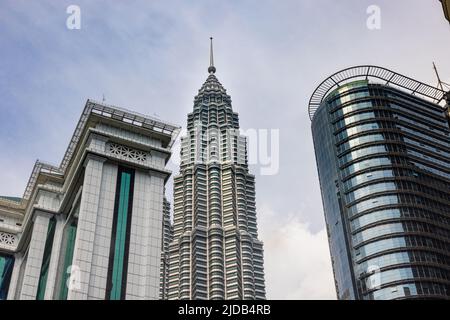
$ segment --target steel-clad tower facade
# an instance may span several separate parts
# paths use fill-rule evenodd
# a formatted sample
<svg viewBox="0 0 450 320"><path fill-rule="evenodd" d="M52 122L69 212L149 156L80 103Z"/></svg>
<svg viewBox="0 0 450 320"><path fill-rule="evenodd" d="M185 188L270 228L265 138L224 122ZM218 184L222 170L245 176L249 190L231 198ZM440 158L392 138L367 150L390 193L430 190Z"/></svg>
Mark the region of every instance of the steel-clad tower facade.
<svg viewBox="0 0 450 320"><path fill-rule="evenodd" d="M194 111L188 115L187 135L181 139L181 156L180 173L174 177L174 213L173 236L169 249L169 266L168 299L265 299L265 289L263 265L263 243L258 240L255 201L255 178L248 171L246 137L239 135L239 125L238 114L233 112L230 97L215 75L211 41L211 61L208 69L209 75L194 100Z"/></svg>

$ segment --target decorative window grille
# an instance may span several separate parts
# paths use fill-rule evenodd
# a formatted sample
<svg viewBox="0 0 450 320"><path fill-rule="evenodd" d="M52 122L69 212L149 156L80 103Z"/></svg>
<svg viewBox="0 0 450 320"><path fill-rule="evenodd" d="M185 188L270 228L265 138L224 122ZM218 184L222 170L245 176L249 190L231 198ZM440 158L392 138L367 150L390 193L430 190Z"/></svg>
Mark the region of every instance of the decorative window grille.
<svg viewBox="0 0 450 320"><path fill-rule="evenodd" d="M118 157L129 159L140 162L145 162L149 156L149 154L143 151L137 150L123 145L112 143L110 143L108 149L109 147L109 152L113 155L120 156Z"/></svg>
<svg viewBox="0 0 450 320"><path fill-rule="evenodd" d="M16 240L16 236L12 234L3 232L0 232L0 244L11 246L12 246L15 244Z"/></svg>

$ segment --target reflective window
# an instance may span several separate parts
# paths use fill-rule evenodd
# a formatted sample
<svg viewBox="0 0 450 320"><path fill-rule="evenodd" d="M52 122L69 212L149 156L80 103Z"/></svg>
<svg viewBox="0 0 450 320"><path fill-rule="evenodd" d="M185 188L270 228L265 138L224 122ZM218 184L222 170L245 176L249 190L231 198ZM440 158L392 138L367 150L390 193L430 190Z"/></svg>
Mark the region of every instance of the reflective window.
<svg viewBox="0 0 450 320"><path fill-rule="evenodd" d="M362 102L356 103L351 104L339 109L332 113L332 118L335 119L351 112L362 109L369 108L373 106L371 101L366 101Z"/></svg>
<svg viewBox="0 0 450 320"><path fill-rule="evenodd" d="M359 82L355 82L353 83L349 83L344 86L339 88L333 92L328 95L328 104L330 108L334 108L337 106L356 99L370 96L369 95L369 92L367 87L367 83Z"/></svg>
<svg viewBox="0 0 450 320"><path fill-rule="evenodd" d="M379 240L365 245L360 248L356 250L357 259L363 259L363 258L386 250L404 247L406 247L406 241L404 237L398 237L396 238L392 238Z"/></svg>
<svg viewBox="0 0 450 320"><path fill-rule="evenodd" d="M413 267L393 269L375 273L366 279L366 287L369 289L375 288L391 282L413 279L418 278L434 278L446 280L448 279L447 272L442 270L438 268L418 266L419 267Z"/></svg>
<svg viewBox="0 0 450 320"><path fill-rule="evenodd" d="M387 266L390 266L398 264L407 263L411 262L410 256L410 252L404 251L406 252L400 252L392 253L373 258L366 261L362 263L358 266L358 271L359 275L370 272L371 271L378 270Z"/></svg>
<svg viewBox="0 0 450 320"><path fill-rule="evenodd" d="M404 297L419 295L433 295L448 296L448 285L443 284L434 282L419 282L415 283L402 284L381 289L373 292L366 296L365 299L372 299L381 300L394 299Z"/></svg>
<svg viewBox="0 0 450 320"><path fill-rule="evenodd" d="M449 163L448 161L443 161L430 156L424 154L414 150L408 149L407 152L409 154L434 163L435 164L445 167L447 167Z"/></svg>
<svg viewBox="0 0 450 320"><path fill-rule="evenodd" d="M390 224L378 225L374 227L364 230L354 236L354 240L361 241L365 241L370 239L375 236L388 234L399 231L404 232L418 232L431 234L445 238L450 239L450 234L446 228L442 228L431 224L417 221L403 220L401 228L394 227ZM358 243L354 243L355 247Z"/></svg>
<svg viewBox="0 0 450 320"><path fill-rule="evenodd" d="M450 179L450 173L447 173L445 172L434 168L414 161L411 162L411 163L418 167L422 169L430 172L437 175L441 176L445 178Z"/></svg>
<svg viewBox="0 0 450 320"><path fill-rule="evenodd" d="M450 147L450 145L447 138L443 137L445 140L438 139L430 135L422 133L421 132L401 125L397 125L397 128L414 136L419 137L426 140L439 144L447 148Z"/></svg>
<svg viewBox="0 0 450 320"><path fill-rule="evenodd" d="M375 158L364 160L354 163L343 170L344 176L346 176L356 172L362 170L369 168L374 167L385 165L390 165L392 164L391 160L387 157L382 157L378 158Z"/></svg>
<svg viewBox="0 0 450 320"><path fill-rule="evenodd" d="M433 113L437 116L443 116L443 114L442 110L437 109L433 106L427 105L426 106L421 104L415 99L414 100L403 96L399 95L399 93L392 93L388 92L385 96L389 97L403 101L405 101L409 106L413 105L414 108L423 110L426 113L432 112Z"/></svg>
<svg viewBox="0 0 450 320"><path fill-rule="evenodd" d="M359 145L371 142L384 141L385 141L385 137L381 134L368 134L370 135L366 135L353 138L348 141L340 146L340 150L344 151Z"/></svg>
<svg viewBox="0 0 450 320"><path fill-rule="evenodd" d="M392 191L397 189L397 188L394 182L381 182L375 184L369 185L355 190L347 194L347 202L351 202L359 199L368 195L384 191Z"/></svg>
<svg viewBox="0 0 450 320"><path fill-rule="evenodd" d="M389 151L385 145L378 145L376 146L372 146L359 149L358 149L347 154L339 158L339 165L342 165L346 163L357 159L361 157L380 153L385 153Z"/></svg>
<svg viewBox="0 0 450 320"><path fill-rule="evenodd" d="M379 240L370 243L362 246L356 250L356 258L358 261L368 256L387 250L399 248L410 247L420 247L433 248L441 250L448 250L448 242L439 240L432 238L420 236L407 236L403 237L398 237Z"/></svg>
<svg viewBox="0 0 450 320"><path fill-rule="evenodd" d="M352 230L356 230L360 228L375 222L377 222L389 219L400 218L401 214L400 209L386 209L384 210L376 211L359 217L351 221L351 226Z"/></svg>
<svg viewBox="0 0 450 320"><path fill-rule="evenodd" d="M398 204L399 202L397 195L390 195L388 196L384 196L374 197L374 198L362 201L354 205L349 208L349 212L351 216L364 211L367 210L386 205Z"/></svg>
<svg viewBox="0 0 450 320"><path fill-rule="evenodd" d="M337 122L335 125L336 128L341 128L343 127L359 121L376 118L375 117L375 113L373 112L363 112L365 113L354 114L356 115L349 116Z"/></svg>
<svg viewBox="0 0 450 320"><path fill-rule="evenodd" d="M14 258L11 256L4 255L0 255L0 300L6 300L7 298L10 282L13 268L14 264Z"/></svg>
<svg viewBox="0 0 450 320"><path fill-rule="evenodd" d="M363 90L365 91L361 91L353 93L342 95L341 96L338 100L340 103L341 104L358 99L370 96L368 90Z"/></svg>
<svg viewBox="0 0 450 320"><path fill-rule="evenodd" d="M372 292L364 297L364 299L386 300L418 295L431 295L448 296L448 285L440 283L432 282L418 282L416 283L410 283L397 285L388 287L378 290Z"/></svg>
<svg viewBox="0 0 450 320"><path fill-rule="evenodd" d="M418 294L417 289L415 284L403 284L401 285L389 287L374 291L374 292L370 294L369 299L380 300L389 300L412 295L416 295Z"/></svg>
<svg viewBox="0 0 450 320"><path fill-rule="evenodd" d="M448 265L450 261L448 257L437 253L432 252L418 251L405 251L399 252L391 253L376 257L368 260L358 265L357 270L359 276L363 274L383 268L389 266L393 266L399 264L418 262L439 263L443 265Z"/></svg>
<svg viewBox="0 0 450 320"><path fill-rule="evenodd" d="M394 177L394 172L391 170L376 170L378 171L374 171L363 173L352 178L344 182L345 189L347 190L360 184L363 183L377 179Z"/></svg>
<svg viewBox="0 0 450 320"><path fill-rule="evenodd" d="M402 223L393 223L389 224L378 225L367 229L355 234L352 238L354 247L355 246L365 241L381 236L405 231L403 227Z"/></svg>
<svg viewBox="0 0 450 320"><path fill-rule="evenodd" d="M338 140L342 140L355 134L372 130L380 129L381 127L378 123L374 122L370 122L372 123L367 123L359 125L354 126L340 132L337 136Z"/></svg>
<svg viewBox="0 0 450 320"><path fill-rule="evenodd" d="M449 134L448 131L444 131L444 128L441 129L443 130L440 130L434 127L430 127L429 125L419 122L403 116L401 115L396 115L397 119L401 120L414 125L415 127L419 127L425 129L429 131L435 131L437 134L447 136L448 138Z"/></svg>
<svg viewBox="0 0 450 320"><path fill-rule="evenodd" d="M408 144L409 144L425 149L429 151L434 152L446 157L450 157L450 153L443 150L435 147L428 144L423 143L415 140L413 140L407 137L404 137L403 140Z"/></svg>
<svg viewBox="0 0 450 320"><path fill-rule="evenodd" d="M375 288L382 285L392 282L396 281L412 279L414 278L414 276L412 268L402 268L398 269L394 269L376 273L366 278L366 287L369 289Z"/></svg>
<svg viewBox="0 0 450 320"><path fill-rule="evenodd" d="M445 125L445 119L441 111L439 115L438 115L441 119L439 120L434 118L430 116L428 116L430 109L427 109L427 112L425 113L418 110L417 105L414 105L414 109L410 108L404 107L395 103L390 103L390 107L396 110L400 110L408 114L412 114L416 116L417 117L422 118L428 122L432 122L439 126L440 125Z"/></svg>

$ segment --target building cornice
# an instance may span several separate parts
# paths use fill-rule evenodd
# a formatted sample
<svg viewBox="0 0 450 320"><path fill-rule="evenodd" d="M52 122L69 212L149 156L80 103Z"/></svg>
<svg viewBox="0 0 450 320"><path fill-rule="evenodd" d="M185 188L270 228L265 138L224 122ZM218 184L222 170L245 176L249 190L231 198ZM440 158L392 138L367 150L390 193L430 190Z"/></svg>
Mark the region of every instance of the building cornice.
<svg viewBox="0 0 450 320"><path fill-rule="evenodd" d="M85 133L87 125L91 117L96 116L106 120L117 121L123 123L123 125L130 126L141 130L143 129L148 131L149 136L159 134L166 137L169 141L167 146L168 150L172 147L181 129L181 127L160 120L152 117L139 114L119 107L97 102L93 100L87 100L86 104L62 161L59 167L39 161L36 162L24 193L23 200L28 200L35 186L36 181L40 173L45 171L53 175L62 177L66 176L68 168L73 161L73 158L77 148L81 147L80 141Z"/></svg>
<svg viewBox="0 0 450 320"><path fill-rule="evenodd" d="M385 68L371 65L362 65L344 69L335 73L327 78L316 88L311 97L308 106L308 111L311 122L312 121L317 110L329 93L347 83L358 80L367 80L371 79L377 81L381 80L382 84L400 88L413 95L417 95L433 101L438 104L444 101L445 91L400 74Z"/></svg>

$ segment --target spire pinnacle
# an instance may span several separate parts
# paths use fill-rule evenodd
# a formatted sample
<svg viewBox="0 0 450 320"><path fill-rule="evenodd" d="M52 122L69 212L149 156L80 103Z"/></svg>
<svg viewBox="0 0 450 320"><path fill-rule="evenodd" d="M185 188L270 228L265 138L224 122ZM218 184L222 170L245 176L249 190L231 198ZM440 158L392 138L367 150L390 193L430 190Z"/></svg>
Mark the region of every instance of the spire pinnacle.
<svg viewBox="0 0 450 320"><path fill-rule="evenodd" d="M212 74L216 72L216 68L214 66L213 49L213 39L214 38L210 37L210 65L208 69L208 71L211 75Z"/></svg>

